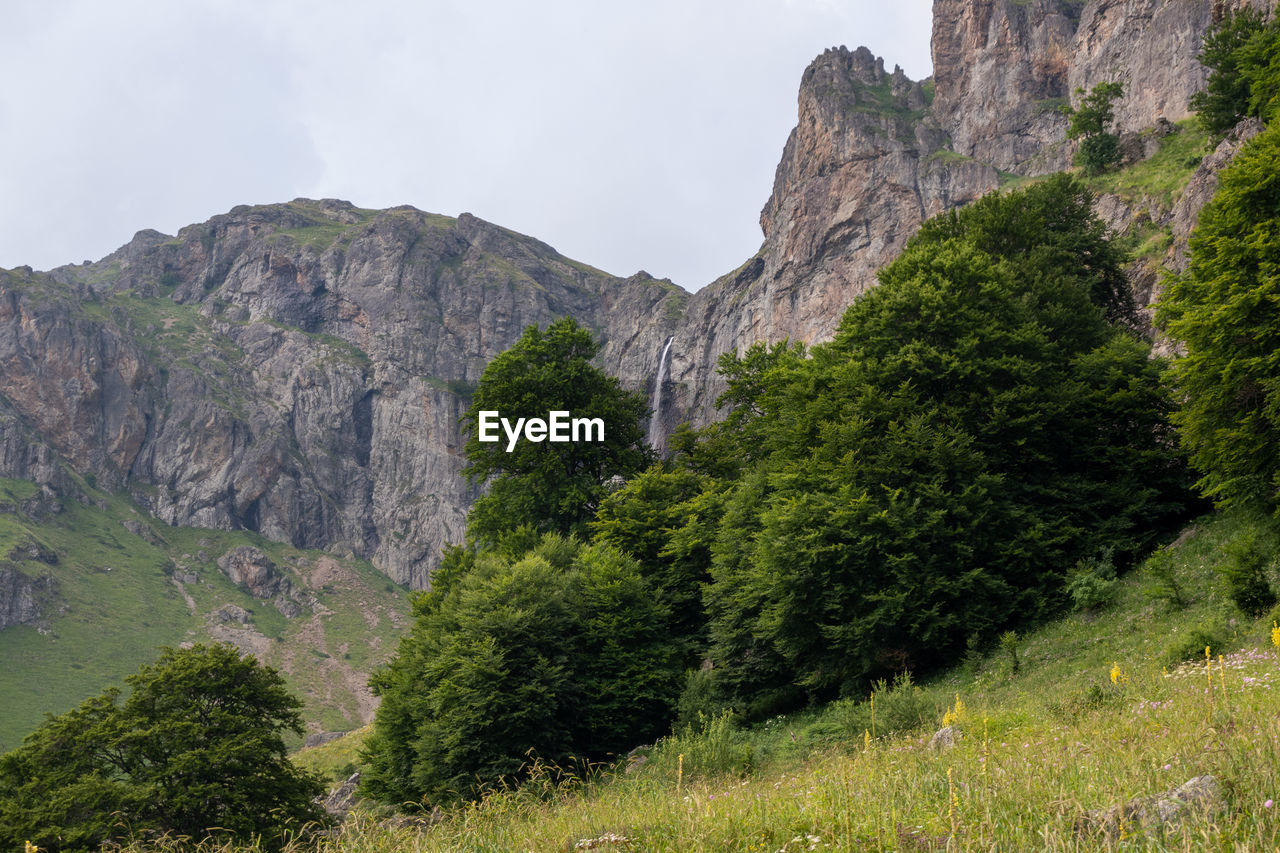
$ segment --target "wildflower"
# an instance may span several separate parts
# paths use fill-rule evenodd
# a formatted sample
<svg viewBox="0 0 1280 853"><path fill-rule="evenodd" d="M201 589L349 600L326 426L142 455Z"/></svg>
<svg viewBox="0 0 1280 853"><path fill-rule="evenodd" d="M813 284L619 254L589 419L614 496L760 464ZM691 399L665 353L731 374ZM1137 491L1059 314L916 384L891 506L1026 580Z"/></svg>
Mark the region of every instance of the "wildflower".
<svg viewBox="0 0 1280 853"><path fill-rule="evenodd" d="M955 703L953 707L944 712L943 723L944 728L960 721L965 714L967 709L957 692L955 696Z"/></svg>
<svg viewBox="0 0 1280 853"><path fill-rule="evenodd" d="M1269 809L1273 807L1274 803L1273 799L1267 799L1263 805L1264 808Z"/></svg>
<svg viewBox="0 0 1280 853"><path fill-rule="evenodd" d="M1129 678L1120 668L1117 663L1113 663L1113 667L1110 671L1110 678L1112 683L1117 685L1121 684L1128 683Z"/></svg>
<svg viewBox="0 0 1280 853"><path fill-rule="evenodd" d="M40 849L38 846L34 845L28 840L25 840L25 846L24 853L40 853Z"/></svg>
<svg viewBox="0 0 1280 853"><path fill-rule="evenodd" d="M1273 627L1271 635L1273 646L1280 647L1280 624L1273 620Z"/></svg>

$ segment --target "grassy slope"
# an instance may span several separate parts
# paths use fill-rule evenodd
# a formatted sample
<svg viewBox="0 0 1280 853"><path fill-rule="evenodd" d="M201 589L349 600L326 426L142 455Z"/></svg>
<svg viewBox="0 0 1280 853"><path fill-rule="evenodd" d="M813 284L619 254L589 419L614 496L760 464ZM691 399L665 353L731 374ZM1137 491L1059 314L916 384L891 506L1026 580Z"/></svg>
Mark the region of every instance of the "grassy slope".
<svg viewBox="0 0 1280 853"><path fill-rule="evenodd" d="M29 576L50 575L57 581L57 606L46 615L49 633L19 625L0 631L0 694L10 698L0 705L0 751L12 748L38 724L44 713L65 711L155 659L157 646L227 637L258 651L259 658L283 671L295 691L308 703L303 714L315 729L347 730L361 725L358 691L372 667L390 655L408 617L405 593L362 560L339 560L268 541L248 533L170 528L148 519L127 498L86 489L103 508L64 499L62 512L36 522L16 512L0 513L0 559L21 543L34 542L59 555L56 566L25 559L16 565ZM320 607L288 620L269 602L254 599L231 583L212 562L237 545L256 545L290 573L294 585L315 593ZM221 626L209 615L228 603L252 612L252 624L246 628ZM31 497L36 487L20 481L0 480L0 504ZM156 545L122 527L127 519L149 525ZM170 576L176 572L197 574L199 581L180 585Z"/></svg>
<svg viewBox="0 0 1280 853"><path fill-rule="evenodd" d="M1102 613L1070 615L1024 637L1018 645L1019 672L1005 649L947 673L922 687L878 696L879 728L922 711L924 722L912 729L868 739L869 704L845 702L742 732L715 720L700 734L668 739L651 750L644 765L631 773L607 772L586 787L555 786L548 777L450 812L432 827L395 827L359 813L328 846L345 851L396 850L519 851L569 850L586 839L598 839L596 848L647 851L1042 849L1277 849L1280 823L1266 801L1280 798L1280 738L1276 716L1280 660L1269 636L1272 617L1248 620L1225 599L1217 572L1226 545L1256 532L1262 522L1238 516L1205 519L1172 550L1174 569L1191 602L1180 609L1149 593L1156 580L1147 565L1124 577L1116 603ZM1201 774L1214 774L1223 784L1226 812L1187 821L1162 838L1132 825L1114 838L1074 828L1082 814L1171 789ZM1165 656L1204 625L1221 634L1223 645L1215 650L1213 691L1208 693L1203 657L1179 668ZM959 699L963 740L950 752L933 751L926 741Z"/></svg>

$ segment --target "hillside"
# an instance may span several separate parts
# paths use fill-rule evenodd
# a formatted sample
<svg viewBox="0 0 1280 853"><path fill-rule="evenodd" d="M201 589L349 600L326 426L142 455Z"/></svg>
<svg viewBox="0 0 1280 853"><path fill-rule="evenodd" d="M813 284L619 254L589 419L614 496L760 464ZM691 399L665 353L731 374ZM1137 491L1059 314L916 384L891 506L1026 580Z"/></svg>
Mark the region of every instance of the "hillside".
<svg viewBox="0 0 1280 853"><path fill-rule="evenodd" d="M1139 161L1154 154L1166 129L1189 115L1188 99L1204 82L1205 71L1195 59L1206 26L1235 2L986 0L934 4L933 78L914 82L863 47L826 49L800 76L796 126L780 156L773 189L761 212L762 245L755 255L693 295L641 272L623 279L562 256L548 245L467 214L449 218L406 207L377 211L330 199L239 207L171 236L143 230L129 244L99 261L38 273L23 268L0 274L0 474L52 487L62 465L114 492L127 490L141 509L165 524L248 531L299 547L350 549L399 584L424 589L444 543L459 540L474 491L462 480L458 417L484 365L527 327L572 314L604 340L600 365L661 405L651 430L659 447L681 420L713 420L718 358L759 341L827 341L847 303L875 284L875 271L895 257L925 218L969 203L994 188L1064 168L1073 150L1060 109L1076 90L1107 80L1132 81L1117 107L1117 128ZM1136 198L1107 208L1117 228L1167 229L1175 253L1198 207L1159 209ZM1154 297L1154 274L1134 276L1141 300Z"/></svg>
<svg viewBox="0 0 1280 853"><path fill-rule="evenodd" d="M304 700L309 734L350 731L370 722L376 704L367 677L391 655L409 620L408 590L428 589L444 543L461 541L478 486L467 482L460 419L487 364L530 327L573 314L603 343L596 364L654 402L650 442L660 449L679 421L713 422L719 357L757 343L830 340L846 306L868 290L928 217L967 205L990 191L1023 187L1068 166L1073 151L1062 112L1078 87L1126 80L1116 117L1126 168L1090 180L1100 214L1135 255L1128 281L1141 308L1159 296L1163 270L1185 267L1188 236L1223 167L1260 125L1247 123L1215 148L1189 118L1188 100L1206 77L1195 57L1208 23L1240 2L1132 0L937 0L932 79L913 81L865 48L825 50L800 77L797 117L761 215L762 245L753 257L694 295L642 272L620 278L564 256L546 244L468 214L449 218L408 207L374 211L333 199L238 207L169 236L148 230L100 261L48 270L0 270L0 655L9 703L0 718L0 752L14 746L49 712L62 712L153 659L158 645L223 639L281 669ZM839 837L846 846L942 848L948 841L1030 845L1047 824L1063 847L1079 814L1213 772L1227 788L1230 838L1276 838L1243 796L1264 783L1244 765L1246 731L1268 732L1261 668L1229 687L1222 708L1158 672L1163 646L1208 621L1212 643L1264 642L1263 628L1227 611L1208 571L1248 521L1211 520L1178 548L1185 582L1199 591L1190 607L1171 611L1142 597L1143 569L1111 611L1074 617L1016 644L1020 671L988 649L986 662L890 700L926 713L910 738L859 744L870 710L847 702L743 735L723 721L657 748L641 771L577 792L494 794L479 808L450 815L428 834L377 843L449 849L558 849L615 832L623 849L798 849ZM959 693L969 710L967 736L946 767L919 744ZM975 736L978 712L991 732L1048 750L1031 762ZM1161 740L1150 742L1132 715L1172 699L1192 711L1172 718L1160 704ZM1092 768L1049 786L1035 764L1054 761ZM1001 788L980 789L978 758L1006 768ZM354 743L340 740L323 767L346 770ZM887 815L856 804L878 798L893 803ZM355 821L345 833L395 833ZM1196 743L1212 745L1208 763L1194 758ZM1130 680L1107 685L1112 663ZM1048 743L1082 744L1078 754Z"/></svg>
<svg viewBox="0 0 1280 853"><path fill-rule="evenodd" d="M819 711L772 719L751 730L737 730L725 719L711 719L601 770L588 784L558 783L548 768L519 788L491 793L479 805L458 806L418 825L357 810L326 849L349 851L607 850L686 851L756 850L1273 849L1280 839L1274 803L1280 793L1280 740L1274 720L1278 654L1271 630L1277 611L1255 620L1243 616L1226 598L1218 572L1232 546L1259 542L1269 528L1253 516L1211 516L1186 528L1176 541L1122 580L1111 603L1066 617L993 648L975 651L965 664L920 686L880 685L873 698L843 700ZM354 748L341 741L298 756L305 766L337 767L325 754ZM944 723L956 730L954 748L937 745ZM1211 667L1205 668L1205 645L1211 645Z"/></svg>
<svg viewBox="0 0 1280 853"><path fill-rule="evenodd" d="M0 752L12 749L39 723L45 712L60 712L114 684L155 658L157 646L214 640L227 641L280 669L304 704L308 734L348 731L369 721L376 704L366 685L370 671L392 654L409 616L404 593L362 559L299 549L246 533L166 527L153 522L130 499L77 483L77 499L60 499L42 492L31 482L2 479L0 483L0 620L0 689L10 698L0 719ZM226 559L237 554L243 558L238 566Z"/></svg>

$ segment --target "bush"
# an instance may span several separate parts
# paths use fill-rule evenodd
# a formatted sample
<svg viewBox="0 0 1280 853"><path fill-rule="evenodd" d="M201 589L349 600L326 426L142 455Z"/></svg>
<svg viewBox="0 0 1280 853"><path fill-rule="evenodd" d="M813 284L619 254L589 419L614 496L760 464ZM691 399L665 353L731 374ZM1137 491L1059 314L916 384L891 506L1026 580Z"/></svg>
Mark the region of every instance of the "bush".
<svg viewBox="0 0 1280 853"><path fill-rule="evenodd" d="M1215 623L1206 623L1192 629L1187 633L1172 640L1166 648L1163 657L1164 665L1172 667L1185 662L1204 659L1206 646L1215 654L1227 644L1227 632L1225 626Z"/></svg>
<svg viewBox="0 0 1280 853"><path fill-rule="evenodd" d="M999 639L999 644L1001 649L1006 655L1010 663L1010 671L1012 675L1016 675L1020 670L1020 661L1018 653L1019 637L1015 631L1011 630L1002 633Z"/></svg>
<svg viewBox="0 0 1280 853"><path fill-rule="evenodd" d="M747 775L755 768L755 749L748 735L736 726L732 713L726 710L714 716L699 714L697 720L681 727L677 733L660 741L650 756L649 766L666 778L673 779L679 776L685 779L725 774Z"/></svg>
<svg viewBox="0 0 1280 853"><path fill-rule="evenodd" d="M915 685L909 672L902 672L890 683L883 679L876 681L873 687L874 704L871 699L858 701L842 700L832 706L837 718L850 740L860 740L866 733L874 731L876 738L917 729L933 721L936 710L934 704L920 688Z"/></svg>
<svg viewBox="0 0 1280 853"><path fill-rule="evenodd" d="M1267 577L1267 571L1270 561L1269 554L1261 548L1256 538L1252 538L1242 543L1237 543L1228 549L1228 562L1218 570L1226 582L1229 597L1243 613L1255 618L1262 615L1276 605L1277 597Z"/></svg>
<svg viewBox="0 0 1280 853"><path fill-rule="evenodd" d="M16 850L29 840L44 851L95 849L141 836L166 834L194 839L233 839L276 850L324 814L313 801L323 790L318 778L295 768L287 758L281 732L303 733L299 701L288 692L281 675L228 645L197 645L183 650L164 649L159 659L126 680L132 691L122 705L115 687L63 715L49 717L18 749L0 757L0 848Z"/></svg>
<svg viewBox="0 0 1280 853"><path fill-rule="evenodd" d="M1119 583L1113 563L1111 549L1104 549L1098 557L1084 559L1078 562L1073 570L1068 574L1065 588L1072 601L1073 609L1077 611L1090 611L1102 609L1113 602L1119 589Z"/></svg>
<svg viewBox="0 0 1280 853"><path fill-rule="evenodd" d="M1095 175L1107 171L1119 162L1120 154L1117 135L1107 131L1113 119L1112 101L1122 96L1123 88L1120 83L1099 83L1087 95L1082 88L1075 91L1082 98L1080 107L1075 109L1067 108L1065 111L1069 118L1068 139L1082 138L1082 142L1076 156L1076 164L1082 167L1086 174Z"/></svg>
<svg viewBox="0 0 1280 853"><path fill-rule="evenodd" d="M685 686L677 702L675 729L680 730L696 724L701 719L718 717L727 711L723 701L718 698L715 687L714 670L706 669L697 669L687 672Z"/></svg>
<svg viewBox="0 0 1280 853"><path fill-rule="evenodd" d="M1166 549L1159 549L1149 557L1146 563L1146 570L1153 580L1143 588L1143 594L1153 600L1166 602L1177 610L1187 606L1188 598L1177 576L1177 569L1172 553Z"/></svg>
<svg viewBox="0 0 1280 853"><path fill-rule="evenodd" d="M393 661L370 681L382 700L366 750L369 770L364 781L367 794L390 803L432 803L478 796L484 789L526 776L532 759L563 767L613 757L668 730L682 665L666 631L667 617L634 561L608 545L588 545L549 533L533 551L514 559L490 552L479 553L471 565L455 556L448 585L416 599L417 620Z"/></svg>

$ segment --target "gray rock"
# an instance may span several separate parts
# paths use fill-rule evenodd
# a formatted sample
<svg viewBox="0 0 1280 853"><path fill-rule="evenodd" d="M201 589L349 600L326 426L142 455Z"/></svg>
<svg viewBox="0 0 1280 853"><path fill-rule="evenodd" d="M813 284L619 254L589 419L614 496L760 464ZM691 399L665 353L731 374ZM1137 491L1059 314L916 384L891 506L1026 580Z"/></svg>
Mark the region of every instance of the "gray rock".
<svg viewBox="0 0 1280 853"><path fill-rule="evenodd" d="M1218 780L1213 775L1203 775L1189 780L1179 787L1153 795L1133 798L1123 805L1089 811L1077 819L1075 826L1078 833L1100 835L1113 840L1135 827L1139 827L1147 833L1160 833L1172 831L1187 820L1207 820L1225 812L1226 806Z"/></svg>
<svg viewBox="0 0 1280 853"><path fill-rule="evenodd" d="M59 561L57 553L49 549L32 539L27 538L12 547L6 558L13 561L36 561L50 566L57 565Z"/></svg>
<svg viewBox="0 0 1280 853"><path fill-rule="evenodd" d="M936 751L946 751L954 748L959 741L963 738L963 733L957 726L946 726L934 733L929 742L929 748Z"/></svg>
<svg viewBox="0 0 1280 853"><path fill-rule="evenodd" d="M298 617L302 612L302 607L296 600L282 596L277 596L273 601L274 606L281 614L290 619Z"/></svg>
<svg viewBox="0 0 1280 853"><path fill-rule="evenodd" d="M252 621L252 615L245 609L233 604L227 604L216 610L213 614L214 619L221 623L235 622L241 625L249 625Z"/></svg>
<svg viewBox="0 0 1280 853"><path fill-rule="evenodd" d="M343 817L352 809L358 800L358 791L360 779L360 773L353 774L342 783L330 791L321 803L326 812L336 817Z"/></svg>
<svg viewBox="0 0 1280 853"><path fill-rule="evenodd" d="M253 597L261 599L269 599L290 593L292 584L278 572L274 563L260 550L251 546L241 546L231 550L217 561L218 568L235 584L244 586Z"/></svg>
<svg viewBox="0 0 1280 853"><path fill-rule="evenodd" d="M333 741L345 736L348 732L324 732L308 734L304 739L304 747L316 747Z"/></svg>
<svg viewBox="0 0 1280 853"><path fill-rule="evenodd" d="M0 629L18 625L25 625L47 630L47 624L43 616L56 604L55 598L56 583L52 577L44 575L34 578L30 577L11 564L0 563Z"/></svg>
<svg viewBox="0 0 1280 853"><path fill-rule="evenodd" d="M163 548L166 544L154 531L150 525L138 520L132 519L126 519L121 521L121 525L131 533L141 538L150 544Z"/></svg>

